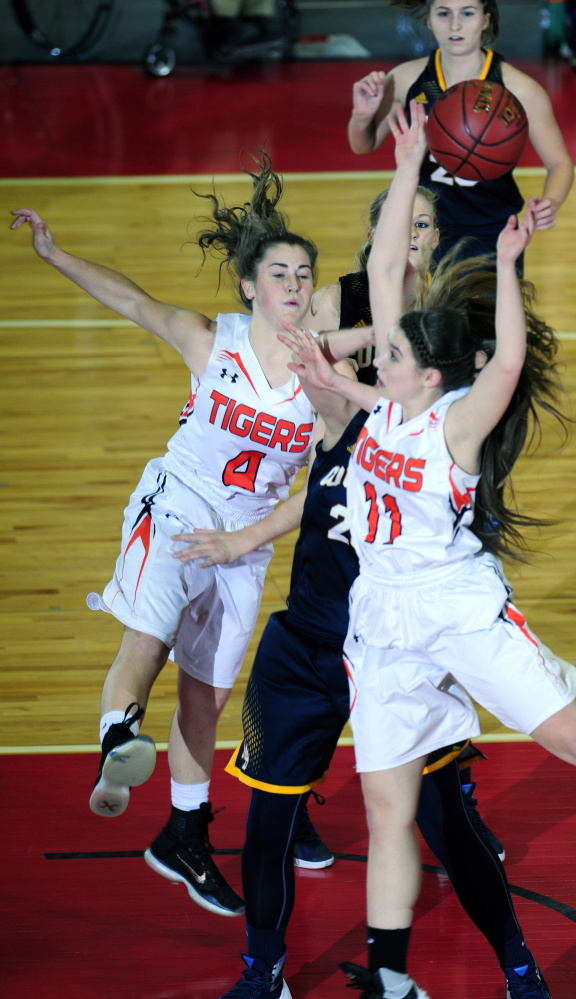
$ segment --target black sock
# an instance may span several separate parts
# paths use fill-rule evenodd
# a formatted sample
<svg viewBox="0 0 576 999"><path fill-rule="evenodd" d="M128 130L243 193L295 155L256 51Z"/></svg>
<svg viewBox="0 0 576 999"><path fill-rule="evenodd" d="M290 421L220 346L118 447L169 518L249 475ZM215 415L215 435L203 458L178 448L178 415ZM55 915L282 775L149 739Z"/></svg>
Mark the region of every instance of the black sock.
<svg viewBox="0 0 576 999"><path fill-rule="evenodd" d="M257 929L246 923L247 941L247 954L251 957L257 957L265 961L268 966L272 969L274 965L284 953L285 949L285 942L286 926L276 929Z"/></svg>
<svg viewBox="0 0 576 999"><path fill-rule="evenodd" d="M531 954L527 947L522 933L520 932L511 939L506 941L504 945L504 951L503 968L516 968L521 967L529 963Z"/></svg>
<svg viewBox="0 0 576 999"><path fill-rule="evenodd" d="M465 785L472 783L471 768L470 766L459 770L460 784Z"/></svg>
<svg viewBox="0 0 576 999"><path fill-rule="evenodd" d="M381 968L388 968L399 973L406 973L407 967L407 953L411 930L411 927L390 930L367 927L368 939L368 962L370 971L375 971Z"/></svg>
<svg viewBox="0 0 576 999"><path fill-rule="evenodd" d="M190 831L191 824L196 825L194 818L191 823L190 817L193 811L180 809L172 804L168 827L169 831L180 840L185 840ZM193 812L198 816L198 808Z"/></svg>

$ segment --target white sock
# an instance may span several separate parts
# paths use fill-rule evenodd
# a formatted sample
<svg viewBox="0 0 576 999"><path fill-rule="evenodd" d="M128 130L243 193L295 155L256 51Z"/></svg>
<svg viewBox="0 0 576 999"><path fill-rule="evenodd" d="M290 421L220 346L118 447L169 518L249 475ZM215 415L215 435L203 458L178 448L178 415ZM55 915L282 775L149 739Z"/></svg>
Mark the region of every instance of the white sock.
<svg viewBox="0 0 576 999"><path fill-rule="evenodd" d="M119 710L113 710L104 714L100 721L100 742L102 742L106 733L111 725L123 722L125 717L125 711ZM133 721L130 726L130 730L135 737L138 733L140 725L139 721Z"/></svg>
<svg viewBox="0 0 576 999"><path fill-rule="evenodd" d="M181 784L171 779L171 802L174 807L184 811L190 811L199 809L201 804L209 800L209 792L210 780L204 783L198 784Z"/></svg>
<svg viewBox="0 0 576 999"><path fill-rule="evenodd" d="M378 973L384 986L386 996L395 997L399 999L403 999L411 989L413 982L411 978L405 973L400 973L388 968L379 968Z"/></svg>

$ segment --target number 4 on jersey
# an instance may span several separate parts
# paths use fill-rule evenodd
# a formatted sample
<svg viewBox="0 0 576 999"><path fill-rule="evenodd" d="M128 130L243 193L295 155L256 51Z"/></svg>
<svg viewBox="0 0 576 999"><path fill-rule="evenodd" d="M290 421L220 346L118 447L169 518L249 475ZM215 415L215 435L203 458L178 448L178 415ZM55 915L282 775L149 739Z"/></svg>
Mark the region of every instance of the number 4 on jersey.
<svg viewBox="0 0 576 999"><path fill-rule="evenodd" d="M262 460L265 456L264 452L257 451L245 450L227 462L222 475L222 481L225 486L232 486L244 489L251 492L255 492L255 482L259 467Z"/></svg>

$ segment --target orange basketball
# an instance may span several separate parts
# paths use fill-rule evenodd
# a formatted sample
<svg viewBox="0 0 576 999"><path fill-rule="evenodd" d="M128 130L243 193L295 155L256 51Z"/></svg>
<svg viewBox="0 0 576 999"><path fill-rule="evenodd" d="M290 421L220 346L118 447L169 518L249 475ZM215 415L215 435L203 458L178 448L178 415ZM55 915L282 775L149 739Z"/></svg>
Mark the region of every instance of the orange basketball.
<svg viewBox="0 0 576 999"><path fill-rule="evenodd" d="M427 121L427 140L430 151L441 166L450 173L463 179L479 181L494 179L511 170L517 163L524 149L528 135L527 117L523 107L514 95L501 84L484 80L469 80L449 88L436 99Z"/></svg>

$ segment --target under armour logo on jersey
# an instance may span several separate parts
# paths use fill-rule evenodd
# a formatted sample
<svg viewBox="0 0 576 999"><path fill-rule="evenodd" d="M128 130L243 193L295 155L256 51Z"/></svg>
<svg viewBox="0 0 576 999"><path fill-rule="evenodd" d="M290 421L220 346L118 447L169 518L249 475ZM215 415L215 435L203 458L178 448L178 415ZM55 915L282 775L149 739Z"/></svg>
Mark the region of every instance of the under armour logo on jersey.
<svg viewBox="0 0 576 999"><path fill-rule="evenodd" d="M228 373L227 368L223 368L220 376L222 379L226 378L230 379L232 383L235 383L239 376L238 373L230 374Z"/></svg>
<svg viewBox="0 0 576 999"><path fill-rule="evenodd" d="M358 643L361 641L361 635L357 634L354 634L353 637L355 642Z"/></svg>
<svg viewBox="0 0 576 999"><path fill-rule="evenodd" d="M382 408L381 404L378 404L373 410L373 414L378 414L382 409Z"/></svg>

